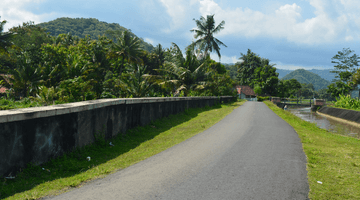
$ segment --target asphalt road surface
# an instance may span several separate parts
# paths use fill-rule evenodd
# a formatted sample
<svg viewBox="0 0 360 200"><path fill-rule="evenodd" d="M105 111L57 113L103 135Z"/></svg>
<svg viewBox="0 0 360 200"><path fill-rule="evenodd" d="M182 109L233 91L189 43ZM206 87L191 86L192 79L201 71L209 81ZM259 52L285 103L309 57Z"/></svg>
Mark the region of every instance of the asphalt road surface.
<svg viewBox="0 0 360 200"><path fill-rule="evenodd" d="M175 199L183 200L188 199L194 200L251 199L297 199L308 199L309 190L306 167L306 158L299 138L294 129L274 113L264 104L260 102L246 102L221 121L205 131L165 151L125 169L110 175L108 177L91 182L81 187L51 199L69 199L73 200L90 199L140 199L162 199L166 200Z"/></svg>

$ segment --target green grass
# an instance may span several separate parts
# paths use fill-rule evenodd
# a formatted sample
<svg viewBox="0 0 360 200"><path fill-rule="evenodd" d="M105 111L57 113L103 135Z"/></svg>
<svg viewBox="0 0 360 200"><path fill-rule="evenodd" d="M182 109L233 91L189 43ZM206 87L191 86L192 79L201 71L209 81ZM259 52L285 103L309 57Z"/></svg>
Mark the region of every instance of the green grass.
<svg viewBox="0 0 360 200"><path fill-rule="evenodd" d="M100 139L94 144L74 151L51 161L41 166L30 165L20 173L12 180L3 179L0 183L0 199L37 199L46 196L59 194L64 192L71 188L78 187L90 180L102 177L132 165L161 152L201 132L210 127L222 119L244 102L237 102L235 103L220 105L209 108L190 109L183 113L158 120L147 126L143 127L139 127L129 130L126 135L121 135L111 141L114 146L110 146L108 141ZM92 157L90 161L85 160L88 156Z"/></svg>
<svg viewBox="0 0 360 200"><path fill-rule="evenodd" d="M12 99L9 99L4 97L0 97L0 110L4 110L15 109L21 108L36 107L42 106L44 105L36 101L34 101L29 98L23 98L22 100L16 101Z"/></svg>
<svg viewBox="0 0 360 200"><path fill-rule="evenodd" d="M304 151L307 157L307 161L308 179L310 188L309 199L360 199L360 140L353 138L331 133L326 130L318 128L315 124L307 122L292 114L279 108L270 102L266 102L270 109L271 109L293 127L298 134L302 142ZM316 183L320 180L323 184Z"/></svg>

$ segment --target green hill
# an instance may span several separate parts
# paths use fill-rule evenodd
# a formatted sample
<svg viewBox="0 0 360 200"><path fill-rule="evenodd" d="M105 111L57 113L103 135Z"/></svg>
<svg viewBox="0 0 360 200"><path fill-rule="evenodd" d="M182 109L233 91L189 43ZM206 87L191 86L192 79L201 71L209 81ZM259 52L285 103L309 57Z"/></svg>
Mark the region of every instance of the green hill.
<svg viewBox="0 0 360 200"><path fill-rule="evenodd" d="M110 23L102 22L97 19L93 18L69 18L63 17L65 18L59 18L48 22L37 24L39 26L46 29L52 36L57 36L60 34L65 34L69 33L73 35L78 37L83 38L87 35L93 39L97 39L101 35L106 35L106 31L121 31L129 30L116 23ZM154 47L150 44L146 43L142 38L140 38L142 42L144 49L148 51L152 51ZM134 33L133 36L137 36Z"/></svg>
<svg viewBox="0 0 360 200"><path fill-rule="evenodd" d="M282 79L287 80L291 79L295 79L301 83L305 83L307 84L312 83L316 91L317 90L322 89L327 87L330 83L330 82L322 78L318 75L316 74L303 69L298 69L284 76Z"/></svg>

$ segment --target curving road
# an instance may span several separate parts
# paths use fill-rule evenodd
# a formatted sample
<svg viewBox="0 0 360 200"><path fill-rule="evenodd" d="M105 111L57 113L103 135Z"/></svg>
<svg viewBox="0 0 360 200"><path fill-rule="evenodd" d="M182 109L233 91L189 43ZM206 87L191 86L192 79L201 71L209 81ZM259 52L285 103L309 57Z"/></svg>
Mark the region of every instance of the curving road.
<svg viewBox="0 0 360 200"><path fill-rule="evenodd" d="M196 200L225 199L308 199L309 188L307 179L306 160L299 137L293 128L271 111L265 104L258 102L246 102L221 121L202 133L146 160L120 171L105 178L94 181L82 187L51 199L126 199L177 199L181 200L188 199Z"/></svg>

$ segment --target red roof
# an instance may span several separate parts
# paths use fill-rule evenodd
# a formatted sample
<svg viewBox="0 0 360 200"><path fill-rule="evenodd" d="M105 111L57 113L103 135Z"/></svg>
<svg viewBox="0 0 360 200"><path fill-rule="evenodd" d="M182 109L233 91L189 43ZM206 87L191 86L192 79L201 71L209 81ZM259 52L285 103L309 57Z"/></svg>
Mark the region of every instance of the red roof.
<svg viewBox="0 0 360 200"><path fill-rule="evenodd" d="M9 76L10 76L12 75L1 74L0 75L5 82L9 83ZM0 93L5 93L8 89L9 88L3 87L5 86L0 85Z"/></svg>
<svg viewBox="0 0 360 200"><path fill-rule="evenodd" d="M5 93L8 89L4 87L0 86L0 93Z"/></svg>
<svg viewBox="0 0 360 200"><path fill-rule="evenodd" d="M242 93L246 95L252 96L256 96L255 92L253 90L250 86L236 86L236 88L238 92L238 94L241 94Z"/></svg>

